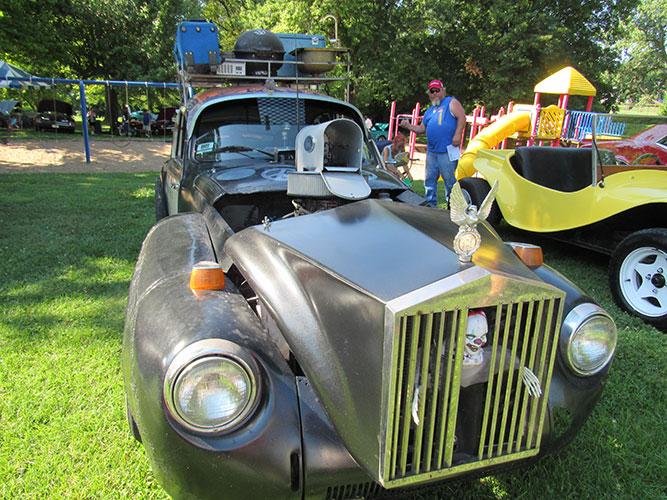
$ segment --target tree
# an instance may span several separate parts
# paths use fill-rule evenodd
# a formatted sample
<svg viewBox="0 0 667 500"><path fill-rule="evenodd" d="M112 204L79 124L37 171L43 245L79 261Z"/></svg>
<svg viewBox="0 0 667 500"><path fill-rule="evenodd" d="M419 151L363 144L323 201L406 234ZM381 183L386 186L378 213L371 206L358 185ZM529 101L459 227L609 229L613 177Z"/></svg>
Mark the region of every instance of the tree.
<svg viewBox="0 0 667 500"><path fill-rule="evenodd" d="M0 37L4 42L0 47L0 57L15 62L35 74L44 77L107 80L173 81L175 77L173 46L177 23L187 17L200 15L201 7L198 0L41 0L7 0L0 11ZM95 88L90 90L97 99L105 98L109 117L114 124L119 110L117 91L112 87L107 89ZM67 99L75 100L76 91ZM144 96L143 105L149 105Z"/></svg>
<svg viewBox="0 0 667 500"><path fill-rule="evenodd" d="M622 22L640 0L455 0L196 0L40 0L6 0L0 11L0 40L0 55L40 75L106 79L173 80L175 67L172 50L177 22L190 17L206 18L219 25L222 50L231 50L238 35L249 28L265 28L274 31L334 35L333 23L323 20L328 13L339 19L338 36L342 46L349 47L352 61L352 100L376 121L386 121L391 101L397 101L399 110L410 111L416 102L429 103L424 88L432 78L443 78L449 92L458 97L469 111L477 103L494 110L510 101L532 102L534 85L568 64L582 72L598 88L598 105L608 109L613 102L612 83L602 75L615 73L619 62L615 42L621 35ZM665 9L657 0L643 0L647 4ZM34 35L34 26L39 26L39 36ZM656 24L664 28L664 17ZM656 77L655 85L665 81ZM651 26L647 19L645 32Z"/></svg>
<svg viewBox="0 0 667 500"><path fill-rule="evenodd" d="M612 43L619 35L620 22L636 4L637 0L518 0L511 2L496 0L374 0L366 3L355 0L300 0L294 1L276 0L256 1L246 0L245 6L232 20L229 16L213 20L233 26L236 36L243 30L259 27L279 31L333 34L331 24L322 22L325 14L335 14L339 20L339 37L343 45L350 48L353 65L353 99L357 105L376 120L386 120L391 101L397 101L399 110L408 111L419 101L424 107L428 102L424 87L433 78L443 78L449 92L457 96L468 110L477 103L493 109L506 105L508 101L532 102L534 86L549 75L568 65L574 66L598 88L598 107L611 106L611 85L601 77L604 72L614 72L619 62Z"/></svg>
<svg viewBox="0 0 667 500"><path fill-rule="evenodd" d="M396 44L403 51L402 64L394 74L384 74L388 87L397 88L396 76L400 76L402 84L418 91L398 97L428 102L423 90L430 79L441 76L450 92L458 97L468 110L475 104L483 104L492 109L497 109L511 100L518 102L532 102L534 85L565 66L573 66L586 75L598 89L598 96L604 98L610 94L610 87L599 77L603 72L612 70L616 64L615 54L607 41L617 35L618 20L634 6L634 0L620 0L613 5L603 0L563 0L556 2L549 0L519 0L512 2L493 0L432 0L415 2L411 6L423 20L416 19L410 13L398 16L410 22L396 32ZM402 100L403 110L408 103Z"/></svg>
<svg viewBox="0 0 667 500"><path fill-rule="evenodd" d="M173 46L177 23L188 17L201 17L201 6L197 0L78 0L6 0L0 10L0 39L4 40L0 48L0 57L15 62L36 74L48 77L131 80L160 80L174 74Z"/></svg>
<svg viewBox="0 0 667 500"><path fill-rule="evenodd" d="M667 97L664 94L667 83L667 4L660 0L642 0L640 4L625 21L623 35L617 42L616 46L621 55L621 62L618 72L610 75L610 80L617 88L619 97L623 99L631 99L636 102L649 101Z"/></svg>

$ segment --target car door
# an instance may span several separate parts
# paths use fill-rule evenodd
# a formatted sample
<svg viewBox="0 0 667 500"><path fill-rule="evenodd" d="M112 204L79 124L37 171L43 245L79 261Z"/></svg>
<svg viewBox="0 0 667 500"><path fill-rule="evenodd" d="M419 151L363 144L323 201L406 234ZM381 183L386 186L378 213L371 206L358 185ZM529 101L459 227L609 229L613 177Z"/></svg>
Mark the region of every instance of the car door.
<svg viewBox="0 0 667 500"><path fill-rule="evenodd" d="M186 133L184 113L180 109L176 114L172 139L171 157L167 163L164 188L166 195L168 212L170 216L179 212L179 198L183 173L183 168L185 153L185 135Z"/></svg>

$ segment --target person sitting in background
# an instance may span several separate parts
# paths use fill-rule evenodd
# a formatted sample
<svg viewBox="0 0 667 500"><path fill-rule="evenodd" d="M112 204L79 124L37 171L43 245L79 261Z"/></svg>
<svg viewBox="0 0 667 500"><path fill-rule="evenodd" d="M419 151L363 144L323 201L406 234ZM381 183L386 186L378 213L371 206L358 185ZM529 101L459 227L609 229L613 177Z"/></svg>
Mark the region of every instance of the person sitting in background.
<svg viewBox="0 0 667 500"><path fill-rule="evenodd" d="M399 179L404 181L409 187L413 179L409 171L409 168L403 158L397 158L397 156L404 152L405 148L406 140L405 136L401 133L397 133L394 137L392 143L384 148L382 152L384 161L387 169ZM403 168L402 172L398 169Z"/></svg>

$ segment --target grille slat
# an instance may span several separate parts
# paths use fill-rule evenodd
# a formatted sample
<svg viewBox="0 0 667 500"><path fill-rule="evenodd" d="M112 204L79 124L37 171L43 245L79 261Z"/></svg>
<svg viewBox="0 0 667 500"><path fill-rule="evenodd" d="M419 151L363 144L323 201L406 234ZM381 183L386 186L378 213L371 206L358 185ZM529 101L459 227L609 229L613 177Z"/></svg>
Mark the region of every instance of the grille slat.
<svg viewBox="0 0 667 500"><path fill-rule="evenodd" d="M465 322L458 318L458 328L452 328L452 336L456 335L456 355L451 355L454 359L454 366L450 391L449 406L447 422L447 433L445 445L445 460L448 466L452 466L454 448L457 417L459 404L460 384L460 377L463 358L463 351L465 343L465 331L467 323L467 313ZM461 314L457 309L457 317Z"/></svg>
<svg viewBox="0 0 667 500"><path fill-rule="evenodd" d="M445 389L440 403L440 407L442 412L442 419L440 425L440 430L437 451L438 449L438 469L442 468L445 450L445 437L448 421L448 415L451 386L453 377L453 371L454 361L451 355L445 355L443 360L446 364L444 385ZM446 353L453 353L454 337L451 332L455 331L455 326L458 322L458 311L453 311L449 338Z"/></svg>
<svg viewBox="0 0 667 500"><path fill-rule="evenodd" d="M440 390L440 375L442 363L442 358L441 354L443 350L444 340L444 335L446 318L444 313L439 315L437 342L434 357L434 366L433 389L430 396L434 403L431 408L429 421L429 425L426 437L428 443L433 442L436 429L436 417L438 413L438 398ZM426 446L426 457L425 461L427 465L431 463L433 456L433 446Z"/></svg>
<svg viewBox="0 0 667 500"><path fill-rule="evenodd" d="M543 349L540 359L541 361L538 376L543 387L542 406L541 411L543 415L546 410L546 407L557 348L558 338L557 334L560 328L562 308L556 311L554 302L552 300L549 305L549 310L547 326L553 333L551 343L547 337L543 343ZM539 448L544 423L544 419L540 419L537 430L535 446ZM546 362L548 349L550 349L548 363ZM545 368L546 366L546 376L543 378ZM528 446L531 446L530 441Z"/></svg>
<svg viewBox="0 0 667 500"><path fill-rule="evenodd" d="M500 422L500 430L499 435L504 436L509 415L511 408L516 405L511 405L511 397L516 394L511 390L514 380L515 371L510 359L510 364L508 364L507 380L506 385L509 390L505 391L503 402L503 410ZM521 331L520 327L525 303L519 302L517 306L518 313L513 332L511 352L513 353L517 352ZM502 455L502 448L504 443L501 438L497 444L497 455ZM528 303L528 311L527 318L531 317L533 302Z"/></svg>
<svg viewBox="0 0 667 500"><path fill-rule="evenodd" d="M404 402L408 403L403 405L404 409L403 420L401 450L401 459L400 457L401 472L404 476L407 470L408 460L408 453L410 445L410 439L411 405L414 395L414 387L416 372L417 358L416 354L419 340L419 335L421 320L421 316L416 316L412 324L411 333L411 340L409 350L409 364Z"/></svg>
<svg viewBox="0 0 667 500"><path fill-rule="evenodd" d="M483 456L487 438L487 432L488 428L491 403L492 399L494 378L491 378L487 386L487 392L483 414L483 421L480 436L480 442L478 452L478 459L481 460ZM492 355L489 372L494 374L497 360L498 344L501 321L496 321L493 334ZM496 318L502 318L503 305L499 303L496 308Z"/></svg>
<svg viewBox="0 0 667 500"><path fill-rule="evenodd" d="M483 307L489 323L488 341L484 350L484 362L480 365L464 365L463 356L469 309L444 309L433 312L397 315L394 332L401 337L394 342L392 393L384 465L382 471L385 486L391 487L419 481L421 477L431 479L537 454L542 432L562 310L562 299L557 296L538 299L524 298L515 302ZM524 367L537 377L543 395L538 398L530 394L522 376Z"/></svg>
<svg viewBox="0 0 667 500"><path fill-rule="evenodd" d="M404 362L406 358L405 351L407 336L407 327L408 317L402 317L400 327L400 344L398 350L399 359L398 360L398 367L396 371L396 378L395 382L396 396L394 403L394 409L400 408L403 388L402 380L403 376ZM400 427L399 423L401 416L400 411L395 411L395 420L390 428L393 433L391 437L392 439L392 450L397 450L400 435L399 431ZM391 471L395 470L398 453L391 453Z"/></svg>
<svg viewBox="0 0 667 500"><path fill-rule="evenodd" d="M519 370L514 384L515 388L514 393L520 396L519 401L526 402L526 396L527 392L524 386L522 390L521 369L526 365L526 356L530 339L525 338L528 333L531 329L531 323L534 303L530 302L528 307L528 311L526 317L528 322L526 326L522 331L518 331L520 324L515 325L515 338L518 340L523 333L521 353L519 359ZM515 435L518 411L520 405L516 403L512 405L512 419L510 424L509 435L507 442L507 453L511 453ZM518 438L519 442L524 433L519 432ZM515 352L515 347L512 348L513 352ZM542 306L540 302L538 309ZM528 367L532 369L532 364ZM519 429L524 428L520 425ZM535 342L532 346L536 346ZM522 404L522 409L525 407ZM503 435L502 430L500 435Z"/></svg>
<svg viewBox="0 0 667 500"><path fill-rule="evenodd" d="M495 442L495 433L497 425L497 417L502 396L503 380L507 347L510 334L511 324L508 320L511 316L513 304L508 304L507 314L505 318L505 326L503 335L499 365L498 366L498 376L496 376L494 402L492 417L487 458L491 458L493 449ZM521 315L521 308L517 305L517 321L520 321ZM490 376L490 381L494 378Z"/></svg>
<svg viewBox="0 0 667 500"><path fill-rule="evenodd" d="M421 364L421 368L419 371L419 379L416 383L416 398L413 402L413 408L416 400L418 420L420 424L425 421L426 402L428 387L428 376L430 364L430 358L431 350L430 348L433 322L433 313L426 316L425 327L424 342L421 348L423 354L420 358ZM414 449L414 465L415 473L420 473L421 461L422 443L424 431L424 425L419 425L416 427Z"/></svg>
<svg viewBox="0 0 667 500"><path fill-rule="evenodd" d="M521 366L527 366L534 374L535 370L535 357L538 346L538 342L533 342L531 348L530 357L527 365L525 362L525 355L528 344L526 342L522 351ZM528 389L524 386L522 390L519 384L516 391L521 393L521 414L519 424L521 429L525 423L526 413L528 405ZM543 312L544 303L540 301L537 314L536 324L540 325ZM520 433L515 444L514 452L520 450L524 435ZM538 399L534 398L531 407L530 412L536 415L535 410L537 406ZM508 452L512 452L512 439L508 444ZM542 377L537 375L541 387L543 387ZM530 423L529 428L534 429L534 421L529 420ZM540 364L542 367L543 360ZM546 343L542 342L543 346ZM528 445L530 448L530 441Z"/></svg>

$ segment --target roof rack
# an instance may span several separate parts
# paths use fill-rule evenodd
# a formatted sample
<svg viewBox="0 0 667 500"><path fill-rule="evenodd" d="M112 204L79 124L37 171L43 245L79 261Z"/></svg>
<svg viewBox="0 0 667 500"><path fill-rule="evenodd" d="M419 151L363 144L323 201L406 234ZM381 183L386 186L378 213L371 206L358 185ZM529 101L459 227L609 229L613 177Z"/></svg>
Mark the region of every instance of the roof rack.
<svg viewBox="0 0 667 500"><path fill-rule="evenodd" d="M318 90L328 82L345 82L345 100L350 101L350 61L349 48L326 47L324 35L288 34L276 34L262 30L252 30L244 33L239 37L233 53L219 51L217 25L203 21L186 21L179 25L174 49L177 65L181 99L184 104L193 96L195 88L208 88L241 85L263 84L272 89L279 85L299 89ZM337 67L345 67L344 77L338 72L338 76L326 76Z"/></svg>
<svg viewBox="0 0 667 500"><path fill-rule="evenodd" d="M350 94L350 65L349 48L326 48L337 55L337 60L329 62L279 61L274 60L225 58L221 64L213 65L216 73L206 73L190 72L185 69L178 69L178 77L181 88L181 97L184 103L195 94L193 88L211 88L242 84L263 83L269 87L280 84L292 88L319 90L321 86L330 82L345 81L345 100L349 102ZM281 75L273 68L277 66L294 66L296 70L293 75ZM255 65L266 65L267 69L247 75L245 66L249 63ZM345 67L345 76L324 76L334 68L340 66ZM319 65L325 70L320 74L306 73L306 69L310 71Z"/></svg>

